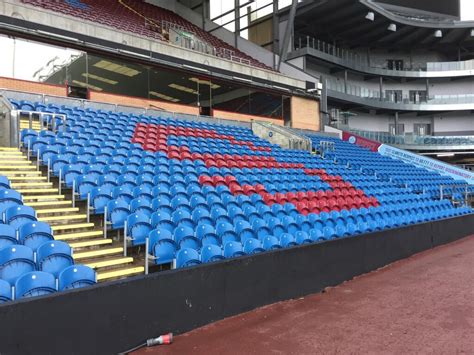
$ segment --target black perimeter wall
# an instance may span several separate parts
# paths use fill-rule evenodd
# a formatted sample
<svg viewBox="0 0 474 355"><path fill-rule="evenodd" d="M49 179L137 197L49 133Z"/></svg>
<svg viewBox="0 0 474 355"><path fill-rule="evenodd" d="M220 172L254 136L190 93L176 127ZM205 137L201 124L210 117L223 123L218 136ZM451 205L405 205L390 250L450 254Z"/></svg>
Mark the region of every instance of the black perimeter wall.
<svg viewBox="0 0 474 355"><path fill-rule="evenodd" d="M37 354L41 353L68 354L111 354L126 350L150 338L168 332L181 333L223 318L251 310L263 305L319 292L328 286L332 286L416 253L474 234L474 215L422 224L355 237L302 246L185 269L169 271L62 293L50 296L20 301L0 306L0 354Z"/></svg>

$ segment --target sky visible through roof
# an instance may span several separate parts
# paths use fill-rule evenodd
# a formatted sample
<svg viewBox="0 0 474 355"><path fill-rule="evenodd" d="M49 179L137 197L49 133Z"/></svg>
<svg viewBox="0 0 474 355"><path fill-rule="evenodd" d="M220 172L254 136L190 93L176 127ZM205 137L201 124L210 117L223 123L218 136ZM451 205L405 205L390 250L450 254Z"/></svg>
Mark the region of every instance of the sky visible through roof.
<svg viewBox="0 0 474 355"><path fill-rule="evenodd" d="M474 0L461 0L461 20L466 21L470 20L474 20Z"/></svg>

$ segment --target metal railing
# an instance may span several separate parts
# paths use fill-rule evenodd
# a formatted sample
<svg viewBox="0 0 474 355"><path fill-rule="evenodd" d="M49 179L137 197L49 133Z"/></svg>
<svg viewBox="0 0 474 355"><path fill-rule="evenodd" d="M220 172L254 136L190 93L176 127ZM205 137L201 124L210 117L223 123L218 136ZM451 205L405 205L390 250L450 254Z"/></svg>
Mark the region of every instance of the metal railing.
<svg viewBox="0 0 474 355"><path fill-rule="evenodd" d="M465 184L459 184L455 185L441 185L439 186L440 190L440 200L444 200L447 196L452 202L456 202L456 196L454 195L459 195L462 193L458 192L456 192L456 188L458 190L463 190L462 194L464 198L463 205L468 206L469 206L469 196L473 194L473 192L469 189L473 187L471 186L473 185ZM449 190L453 191L451 192L447 191Z"/></svg>
<svg viewBox="0 0 474 355"><path fill-rule="evenodd" d="M406 104L433 105L456 104L474 104L474 94L454 95L434 95L424 99L422 96L418 95L411 96L406 94L401 96L391 92L387 93L387 91L373 90L360 86L347 83L342 80L331 79L327 78L327 89L330 90L365 99L391 103Z"/></svg>
<svg viewBox="0 0 474 355"><path fill-rule="evenodd" d="M294 131L289 128L273 124L269 122L263 121L258 121L252 120L252 130L255 131L255 128L259 126L271 131L278 133L285 137L288 141L288 148L290 149L312 151L312 142L309 138Z"/></svg>
<svg viewBox="0 0 474 355"><path fill-rule="evenodd" d="M167 117L175 119L195 121L203 121L214 124L235 125L251 129L251 123L235 120L196 114L190 114L170 111L151 105L147 108L143 108L132 106L99 102L82 99L73 98L51 95L26 93L15 90L0 89L0 97L4 97L10 99L14 99L19 101L23 100L27 100L31 102L36 102L47 105L52 102L58 105L64 105L85 110L89 109L109 111L115 113L129 113L139 115L145 115ZM28 111L20 109L16 111ZM19 131L16 129L15 134Z"/></svg>
<svg viewBox="0 0 474 355"><path fill-rule="evenodd" d="M381 143L400 145L420 145L443 146L474 146L474 136L432 136L408 134L404 135L393 135L387 132L355 130L351 129L350 131L362 137L377 141Z"/></svg>
<svg viewBox="0 0 474 355"><path fill-rule="evenodd" d="M306 48L310 48L323 54L331 56L340 61L342 61L342 64L348 67L358 68L370 70L371 69L381 69L389 71L426 72L461 71L465 71L474 70L474 60L443 62L428 62L424 65L391 69L384 65L377 65L371 62L370 58L367 54L355 51L345 48L308 36L304 37L298 37L294 42L294 49L296 50Z"/></svg>

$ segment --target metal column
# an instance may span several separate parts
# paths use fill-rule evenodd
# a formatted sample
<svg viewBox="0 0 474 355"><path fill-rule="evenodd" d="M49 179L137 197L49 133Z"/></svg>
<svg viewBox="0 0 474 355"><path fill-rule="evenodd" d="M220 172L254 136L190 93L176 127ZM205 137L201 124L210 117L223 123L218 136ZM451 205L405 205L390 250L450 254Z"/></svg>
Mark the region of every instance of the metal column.
<svg viewBox="0 0 474 355"><path fill-rule="evenodd" d="M296 9L298 4L298 0L292 0L292 3L286 28L281 49L280 50L280 54L277 69L278 70L280 69L281 63L282 61L286 61L287 56L288 52L288 48L291 35L293 31L295 14L296 14Z"/></svg>

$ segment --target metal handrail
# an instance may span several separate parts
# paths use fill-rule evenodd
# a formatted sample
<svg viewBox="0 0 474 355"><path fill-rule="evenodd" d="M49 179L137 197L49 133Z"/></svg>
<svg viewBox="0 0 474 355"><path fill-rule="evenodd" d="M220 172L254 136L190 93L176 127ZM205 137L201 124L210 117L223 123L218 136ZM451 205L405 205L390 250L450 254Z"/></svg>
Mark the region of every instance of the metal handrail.
<svg viewBox="0 0 474 355"><path fill-rule="evenodd" d="M294 149L312 151L312 141L307 137L299 134L286 127L275 125L269 122L252 120L252 125L259 125L263 126L283 135L288 138L289 144L289 149Z"/></svg>
<svg viewBox="0 0 474 355"><path fill-rule="evenodd" d="M469 191L469 187L472 187L472 185L468 184L457 184L455 185L440 185L440 200L443 200L445 195L444 191L446 187L447 188L455 189L462 188L464 189L464 205L468 206L468 197L472 192Z"/></svg>

